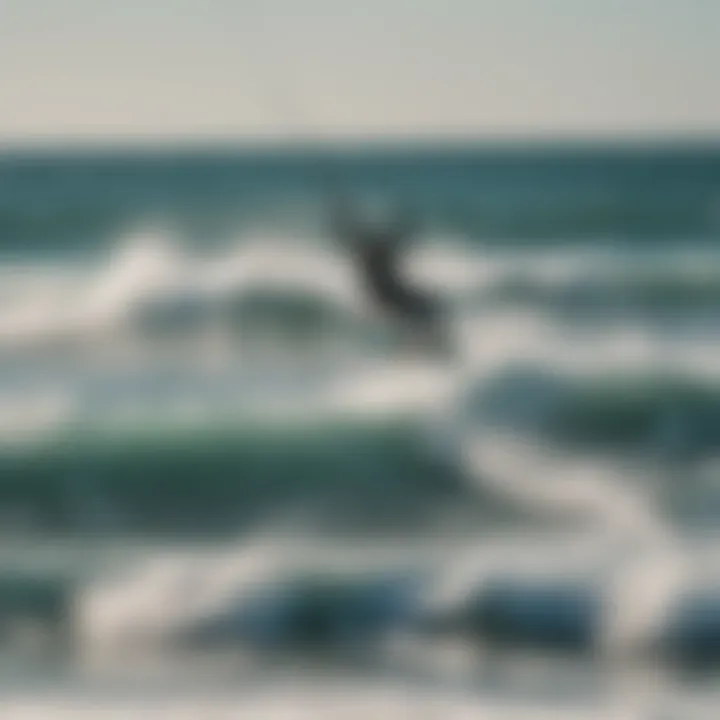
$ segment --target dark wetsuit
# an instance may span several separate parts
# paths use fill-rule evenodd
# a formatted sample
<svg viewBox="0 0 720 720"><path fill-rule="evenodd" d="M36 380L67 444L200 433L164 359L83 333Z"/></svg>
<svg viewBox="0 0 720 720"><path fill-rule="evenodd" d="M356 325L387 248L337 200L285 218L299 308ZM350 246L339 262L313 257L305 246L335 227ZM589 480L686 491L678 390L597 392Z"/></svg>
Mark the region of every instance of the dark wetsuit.
<svg viewBox="0 0 720 720"><path fill-rule="evenodd" d="M388 316L401 322L414 333L418 333L435 342L441 337L441 307L438 299L428 292L411 285L403 275L401 265L406 243L411 233L407 222L400 222L393 226L381 229L365 226L354 221L349 221L347 212L335 216L335 233L348 244L361 274L365 289L375 305Z"/></svg>
<svg viewBox="0 0 720 720"><path fill-rule="evenodd" d="M392 234L382 233L367 233L360 243L354 244L354 254L362 271L364 284L371 297L380 308L399 319L409 322L415 325L434 322L438 309L435 299L427 293L409 285L402 275L400 266L401 252Z"/></svg>

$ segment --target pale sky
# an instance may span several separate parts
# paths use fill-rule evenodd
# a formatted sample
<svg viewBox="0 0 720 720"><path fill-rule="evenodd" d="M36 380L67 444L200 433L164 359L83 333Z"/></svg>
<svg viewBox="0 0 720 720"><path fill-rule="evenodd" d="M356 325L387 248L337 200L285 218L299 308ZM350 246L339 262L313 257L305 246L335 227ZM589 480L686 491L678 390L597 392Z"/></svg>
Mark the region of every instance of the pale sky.
<svg viewBox="0 0 720 720"><path fill-rule="evenodd" d="M720 134L720 0L145 0L0 0L0 140L36 138L66 139L140 137L262 137L403 135L408 136L596 135Z"/></svg>

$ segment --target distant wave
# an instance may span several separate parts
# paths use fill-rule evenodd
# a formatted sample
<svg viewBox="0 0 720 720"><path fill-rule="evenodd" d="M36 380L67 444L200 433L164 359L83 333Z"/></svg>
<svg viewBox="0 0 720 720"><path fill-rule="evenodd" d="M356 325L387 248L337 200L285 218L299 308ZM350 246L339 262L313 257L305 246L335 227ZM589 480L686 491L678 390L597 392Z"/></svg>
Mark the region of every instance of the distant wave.
<svg viewBox="0 0 720 720"><path fill-rule="evenodd" d="M558 443L577 449L634 450L640 452L664 451L669 453L716 454L720 452L720 399L720 386L692 377L661 376L656 373L574 376L525 365L517 365L505 369L475 392L467 401L468 412L479 422L497 428L525 432L551 443Z"/></svg>
<svg viewBox="0 0 720 720"><path fill-rule="evenodd" d="M535 277L510 277L497 283L482 299L485 303L516 304L540 308L559 317L593 318L633 316L638 319L669 319L676 317L692 318L693 314L706 318L720 308L720 274L709 265L699 271L689 272L681 267L673 271L660 272L634 267L632 262L628 262L629 267L619 268L612 274L588 270L578 276L552 282Z"/></svg>
<svg viewBox="0 0 720 720"><path fill-rule="evenodd" d="M250 234L237 244L211 254L191 251L164 229L152 228L117 239L112 255L104 262L29 262L6 268L0 296L0 351L17 346L47 350L55 346L82 348L83 354L94 345L128 342L144 343L178 336L196 340L209 332L247 338L263 329L299 339L343 339L355 343L355 351L384 343L382 325L369 308L357 276L346 257L335 248L292 235ZM572 249L472 247L466 236L429 235L408 256L407 270L412 279L443 295L453 312L487 313L515 306L543 313L551 320L633 318L639 321L694 317L696 322L709 322L720 303L720 274L713 270L720 259L716 250L705 244L629 250L581 243Z"/></svg>
<svg viewBox="0 0 720 720"><path fill-rule="evenodd" d="M26 283L15 283L0 300L0 339L5 346L37 344L41 350L60 341L83 344L111 341L113 336L146 338L198 334L215 328L230 334L260 325L302 334L363 333L363 308L353 276L334 258L301 251L289 244L259 237L258 242L218 257L196 258L182 251L166 234L152 230L122 240L107 264L74 269L59 265L54 277L43 266L22 268Z"/></svg>

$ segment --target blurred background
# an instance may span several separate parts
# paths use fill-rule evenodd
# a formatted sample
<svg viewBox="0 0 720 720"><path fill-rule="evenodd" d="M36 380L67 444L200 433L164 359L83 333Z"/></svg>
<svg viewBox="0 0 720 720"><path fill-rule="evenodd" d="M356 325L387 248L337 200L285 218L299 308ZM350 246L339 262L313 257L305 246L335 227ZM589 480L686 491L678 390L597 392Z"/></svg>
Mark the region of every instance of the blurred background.
<svg viewBox="0 0 720 720"><path fill-rule="evenodd" d="M715 718L720 707L720 374L720 98L714 85L720 7L703 0L534 0L367 0L361 5L325 0L91 2L87 0L5 0L0 15L0 705L5 718L271 717L598 718ZM407 255L407 278L442 298L454 352L441 358L414 345L370 303L353 255L332 231L330 190L356 203L411 207L418 229Z"/></svg>

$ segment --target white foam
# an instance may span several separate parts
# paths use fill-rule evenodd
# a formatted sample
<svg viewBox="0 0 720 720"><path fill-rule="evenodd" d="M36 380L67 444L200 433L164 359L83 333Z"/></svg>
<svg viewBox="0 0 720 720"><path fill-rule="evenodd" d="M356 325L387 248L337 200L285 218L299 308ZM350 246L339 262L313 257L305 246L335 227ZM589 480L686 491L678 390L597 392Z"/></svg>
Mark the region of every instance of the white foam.
<svg viewBox="0 0 720 720"><path fill-rule="evenodd" d="M298 546L290 547L277 536L271 540L264 533L254 540L224 552L177 552L155 555L143 563L119 574L113 573L106 579L94 578L80 597L77 604L78 640L84 665L90 669L107 662L124 662L130 657L149 652L162 652L163 646L199 619L215 611L226 609L229 602L234 602L240 590L250 591L255 584L281 575L298 555Z"/></svg>
<svg viewBox="0 0 720 720"><path fill-rule="evenodd" d="M48 692L18 693L0 702L4 718L15 720L51 720L122 719L140 718L151 720L171 717L180 720L227 720L238 717L251 717L260 720L361 720L370 716L388 720L392 718L441 718L445 720L464 720L468 718L481 718L485 720L644 720L648 714L609 702L599 702L591 698L558 702L535 698L511 699L498 692L454 692L445 688L400 681L385 680L381 682L336 679L322 683L315 679L283 678L273 681L263 681L254 684L239 682L236 689L216 685L209 689L198 688L196 683L149 693L147 689L119 684L108 688L74 687ZM706 720L714 714L683 716Z"/></svg>

